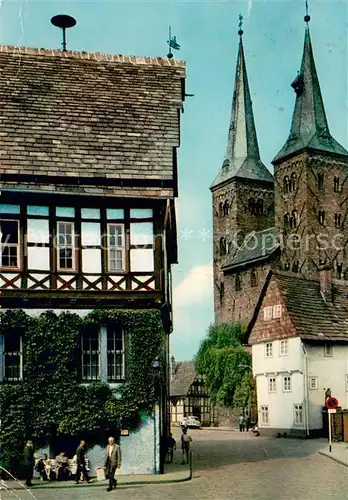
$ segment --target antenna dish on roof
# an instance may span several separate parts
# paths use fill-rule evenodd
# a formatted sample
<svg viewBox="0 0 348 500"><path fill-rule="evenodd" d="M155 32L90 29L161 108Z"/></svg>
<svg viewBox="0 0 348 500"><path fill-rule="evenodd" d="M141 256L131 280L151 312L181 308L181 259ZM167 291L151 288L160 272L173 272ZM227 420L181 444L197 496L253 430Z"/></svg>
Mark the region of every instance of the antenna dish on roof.
<svg viewBox="0 0 348 500"><path fill-rule="evenodd" d="M63 51L66 51L66 28L70 28L76 25L76 20L72 17L68 15L62 15L64 14L60 15L57 15L51 18L51 23L55 26L61 28L63 31L63 40L62 44L63 48Z"/></svg>

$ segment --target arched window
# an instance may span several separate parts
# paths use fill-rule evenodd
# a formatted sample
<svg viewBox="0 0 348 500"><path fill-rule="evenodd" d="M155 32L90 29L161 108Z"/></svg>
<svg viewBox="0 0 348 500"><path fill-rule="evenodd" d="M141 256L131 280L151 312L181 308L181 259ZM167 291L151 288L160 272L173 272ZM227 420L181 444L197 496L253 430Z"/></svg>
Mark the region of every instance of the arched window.
<svg viewBox="0 0 348 500"><path fill-rule="evenodd" d="M223 216L228 216L229 210L229 203L227 199L224 203L223 208Z"/></svg>
<svg viewBox="0 0 348 500"><path fill-rule="evenodd" d="M339 192L340 188L340 181L339 177L335 176L334 179L334 192Z"/></svg>
<svg viewBox="0 0 348 500"><path fill-rule="evenodd" d="M320 225L323 225L325 220L325 211L321 210L319 210L318 213L318 220Z"/></svg>
<svg viewBox="0 0 348 500"><path fill-rule="evenodd" d="M321 190L323 189L324 185L324 174L322 173L318 173L318 189Z"/></svg>
<svg viewBox="0 0 348 500"><path fill-rule="evenodd" d="M223 204L224 203L220 202L219 207L219 216L222 217L223 217L223 209L224 211L223 207Z"/></svg>
<svg viewBox="0 0 348 500"><path fill-rule="evenodd" d="M296 210L294 210L293 209L291 218L292 224L291 228L296 228L298 225L298 215ZM290 224L291 226L291 223Z"/></svg>
<svg viewBox="0 0 348 500"><path fill-rule="evenodd" d="M221 282L220 287L220 301L222 304L224 297L224 282Z"/></svg>
<svg viewBox="0 0 348 500"><path fill-rule="evenodd" d="M290 227L290 221L289 214L285 214L284 217L284 228L286 229Z"/></svg>
<svg viewBox="0 0 348 500"><path fill-rule="evenodd" d="M226 241L224 237L221 237L220 240L220 256L224 256L226 253Z"/></svg>
<svg viewBox="0 0 348 500"><path fill-rule="evenodd" d="M285 262L284 265L284 271L289 271L290 269L290 264L289 262Z"/></svg>
<svg viewBox="0 0 348 500"><path fill-rule="evenodd" d="M292 173L291 176L290 182L289 191L295 191L296 185L297 176L296 173Z"/></svg>
<svg viewBox="0 0 348 500"><path fill-rule="evenodd" d="M241 277L238 273L235 278L235 290L237 291L241 291L242 288Z"/></svg>
<svg viewBox="0 0 348 500"><path fill-rule="evenodd" d="M285 194L289 192L289 185L290 187L289 177L287 176L285 176L283 182L283 190Z"/></svg>
<svg viewBox="0 0 348 500"><path fill-rule="evenodd" d="M250 198L248 201L248 209L249 213L254 214L255 212L255 202L253 198Z"/></svg>
<svg viewBox="0 0 348 500"><path fill-rule="evenodd" d="M256 204L256 214L261 215L263 215L263 201L262 199L258 199L257 203Z"/></svg>
<svg viewBox="0 0 348 500"><path fill-rule="evenodd" d="M335 227L337 228L341 228L341 218L342 218L341 214L335 213Z"/></svg>
<svg viewBox="0 0 348 500"><path fill-rule="evenodd" d="M251 287L253 287L257 286L257 278L256 271L254 270L251 271L250 279L250 283Z"/></svg>
<svg viewBox="0 0 348 500"><path fill-rule="evenodd" d="M299 269L299 261L297 260L293 262L292 270L294 273L298 273Z"/></svg>
<svg viewBox="0 0 348 500"><path fill-rule="evenodd" d="M342 263L336 263L336 268L337 278L340 279L341 279L342 275Z"/></svg>

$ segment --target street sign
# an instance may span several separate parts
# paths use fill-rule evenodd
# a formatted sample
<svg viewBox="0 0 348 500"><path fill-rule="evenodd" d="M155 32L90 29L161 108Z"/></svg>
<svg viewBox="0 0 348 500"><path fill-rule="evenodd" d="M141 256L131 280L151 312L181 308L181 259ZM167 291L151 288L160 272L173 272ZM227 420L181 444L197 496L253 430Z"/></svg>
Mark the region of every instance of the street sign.
<svg viewBox="0 0 348 500"><path fill-rule="evenodd" d="M328 409L335 409L337 408L339 404L337 399L333 397L328 397L326 400L325 404Z"/></svg>

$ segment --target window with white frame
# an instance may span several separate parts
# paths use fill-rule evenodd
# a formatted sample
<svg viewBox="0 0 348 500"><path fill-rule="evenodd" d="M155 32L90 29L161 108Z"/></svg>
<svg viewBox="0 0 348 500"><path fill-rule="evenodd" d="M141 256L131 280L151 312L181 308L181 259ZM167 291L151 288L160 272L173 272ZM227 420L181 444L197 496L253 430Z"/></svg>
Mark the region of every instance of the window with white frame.
<svg viewBox="0 0 348 500"><path fill-rule="evenodd" d="M107 225L108 237L108 271L125 271L125 246L124 225L116 223L110 223Z"/></svg>
<svg viewBox="0 0 348 500"><path fill-rule="evenodd" d="M312 390L317 390L318 388L318 377L316 376L310 376L309 379L309 388Z"/></svg>
<svg viewBox="0 0 348 500"><path fill-rule="evenodd" d="M58 270L75 270L75 263L74 222L57 222L57 250L58 254L57 265Z"/></svg>
<svg viewBox="0 0 348 500"><path fill-rule="evenodd" d="M292 388L291 387L291 376L283 376L283 392L291 392Z"/></svg>
<svg viewBox="0 0 348 500"><path fill-rule="evenodd" d="M265 345L265 357L268 358L272 357L273 355L273 343L271 342L267 342Z"/></svg>
<svg viewBox="0 0 348 500"><path fill-rule="evenodd" d="M22 378L22 338L18 335L5 335L4 338L3 354L4 362L4 380L11 382L20 381Z"/></svg>
<svg viewBox="0 0 348 500"><path fill-rule="evenodd" d="M294 407L294 425L303 425L304 420L303 411L303 405L301 404L295 404Z"/></svg>
<svg viewBox="0 0 348 500"><path fill-rule="evenodd" d="M324 356L328 357L332 357L333 355L333 345L331 344L325 344L324 347Z"/></svg>
<svg viewBox="0 0 348 500"><path fill-rule="evenodd" d="M274 377L269 377L268 380L268 392L271 393L275 393L276 391L276 378Z"/></svg>
<svg viewBox="0 0 348 500"><path fill-rule="evenodd" d="M273 306L273 318L281 318L282 312L282 305L280 304Z"/></svg>
<svg viewBox="0 0 348 500"><path fill-rule="evenodd" d="M0 251L0 268L20 268L19 249L19 220L6 220L2 219L4 220L0 220L0 240L1 244Z"/></svg>
<svg viewBox="0 0 348 500"><path fill-rule="evenodd" d="M273 309L273 307L265 307L263 311L264 315L264 321L266 321L272 319Z"/></svg>
<svg viewBox="0 0 348 500"><path fill-rule="evenodd" d="M85 381L91 381L99 379L100 373L100 362L99 333L97 329L92 328L89 330L84 332L81 338L82 358L82 379Z"/></svg>
<svg viewBox="0 0 348 500"><path fill-rule="evenodd" d="M108 326L107 333L107 348L108 370L108 382L114 382L122 380L125 378L125 359L124 336L124 331L120 327L116 326Z"/></svg>
<svg viewBox="0 0 348 500"><path fill-rule="evenodd" d="M260 408L260 410L261 424L266 425L270 424L269 423L269 410L268 405L262 405Z"/></svg>
<svg viewBox="0 0 348 500"><path fill-rule="evenodd" d="M284 356L288 355L288 340L286 339L284 340L280 340L280 349L279 354L280 356Z"/></svg>

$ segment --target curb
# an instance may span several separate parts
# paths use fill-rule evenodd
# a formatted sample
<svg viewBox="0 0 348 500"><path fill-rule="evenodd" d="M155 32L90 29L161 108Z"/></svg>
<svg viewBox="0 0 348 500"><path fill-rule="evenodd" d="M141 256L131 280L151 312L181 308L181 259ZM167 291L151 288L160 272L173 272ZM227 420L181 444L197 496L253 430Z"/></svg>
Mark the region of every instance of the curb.
<svg viewBox="0 0 348 500"><path fill-rule="evenodd" d="M322 455L323 456L327 457L336 462L346 467L348 467L348 464L345 462L339 459L324 452L319 451L318 454Z"/></svg>

